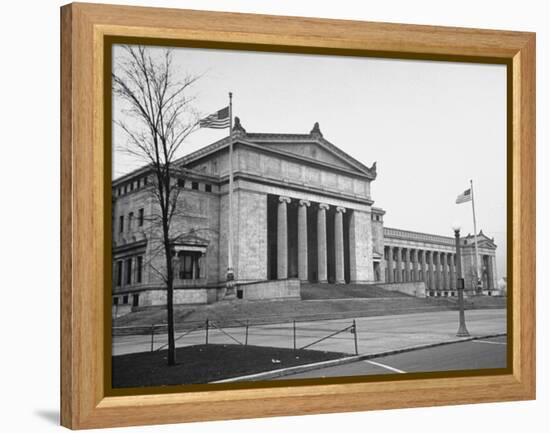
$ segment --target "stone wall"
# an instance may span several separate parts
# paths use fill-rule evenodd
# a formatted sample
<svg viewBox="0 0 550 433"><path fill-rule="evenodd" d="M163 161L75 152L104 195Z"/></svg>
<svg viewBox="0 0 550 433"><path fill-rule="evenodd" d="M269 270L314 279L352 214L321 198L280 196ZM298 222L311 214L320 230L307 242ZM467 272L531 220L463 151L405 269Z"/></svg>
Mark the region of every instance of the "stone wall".
<svg viewBox="0 0 550 433"><path fill-rule="evenodd" d="M174 304L207 304L215 302L221 299L223 289L215 288L198 288L194 289L174 289ZM153 306L166 305L166 289L152 289L139 292L139 307Z"/></svg>
<svg viewBox="0 0 550 433"><path fill-rule="evenodd" d="M267 279L267 195L250 191L237 190L234 195L235 214L236 213L234 238L235 246L234 251L235 277L237 281L263 280Z"/></svg>
<svg viewBox="0 0 550 433"><path fill-rule="evenodd" d="M371 216L370 212L363 212L354 209L350 215L349 228L350 262L350 283L364 283L374 281L373 262L373 246L372 239Z"/></svg>
<svg viewBox="0 0 550 433"><path fill-rule="evenodd" d="M123 247L137 241L147 240L145 252L131 250L115 255L114 260L124 259L127 255L131 257L139 253L143 256L143 263L142 284L158 283L163 282L158 272L165 272L166 266L161 241L162 237L160 225L151 223L151 216L160 214L158 204L153 200L151 190L145 188L117 199L113 208L114 222L114 230L113 239L116 247ZM179 236L183 244L189 238L200 238L206 240L207 246L203 261L204 273L207 279L207 283L217 283L219 266L220 199L218 193L204 191L204 184L200 184L200 190L194 190L190 188L190 182L186 182L186 187L179 192L177 213L173 218L171 228L172 237ZM129 231L126 227L123 234L118 233L119 216L124 215L126 225L129 212L134 212L134 229ZM124 279L122 286L114 291L139 289L142 285L135 283L126 286ZM144 223L142 227L138 227L138 212L139 208L144 208Z"/></svg>
<svg viewBox="0 0 550 433"><path fill-rule="evenodd" d="M112 318L115 319L122 316L129 314L132 310L132 306L129 304L123 305L125 304L121 305L113 305L112 308Z"/></svg>
<svg viewBox="0 0 550 433"><path fill-rule="evenodd" d="M426 287L424 282L407 282L403 283L387 283L379 286L384 289L390 291L395 291L406 294L411 296L420 297L426 297Z"/></svg>
<svg viewBox="0 0 550 433"><path fill-rule="evenodd" d="M351 196L355 196L363 198L370 198L370 181L341 171L318 167L274 155L266 154L254 149L238 147L236 151L239 171L269 179L273 179L282 184L308 185L313 188L334 192L339 192ZM299 146L293 145L297 153ZM319 148L319 152L324 151Z"/></svg>
<svg viewBox="0 0 550 433"><path fill-rule="evenodd" d="M242 298L246 300L284 299L300 299L300 283L299 279L289 279L285 280L279 280L263 281L252 283L240 284L237 289L237 294L242 293Z"/></svg>

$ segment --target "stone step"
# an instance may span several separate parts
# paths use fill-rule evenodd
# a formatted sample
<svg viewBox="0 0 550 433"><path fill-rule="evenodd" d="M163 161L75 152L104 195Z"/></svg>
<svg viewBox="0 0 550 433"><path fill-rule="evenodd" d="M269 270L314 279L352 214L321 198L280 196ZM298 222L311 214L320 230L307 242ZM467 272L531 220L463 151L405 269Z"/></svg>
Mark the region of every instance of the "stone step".
<svg viewBox="0 0 550 433"><path fill-rule="evenodd" d="M361 298L395 298L408 297L408 295L395 291L385 290L382 285L372 284L334 284L326 283L322 284L316 283L306 283L301 285L301 296L303 300L334 299Z"/></svg>

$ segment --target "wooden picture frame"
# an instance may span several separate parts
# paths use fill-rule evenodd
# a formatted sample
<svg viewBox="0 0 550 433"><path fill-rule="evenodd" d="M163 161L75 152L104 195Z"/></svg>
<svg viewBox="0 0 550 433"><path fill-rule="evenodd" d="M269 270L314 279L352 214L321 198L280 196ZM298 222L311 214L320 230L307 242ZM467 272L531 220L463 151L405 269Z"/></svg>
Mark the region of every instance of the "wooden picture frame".
<svg viewBox="0 0 550 433"><path fill-rule="evenodd" d="M368 410L531 399L535 399L535 35L531 33L303 18L103 5L77 3L61 7L61 217L61 424L72 429ZM103 288L110 279L110 257L106 254L105 241L111 217L109 210L110 179L105 183L105 168L110 162L109 150L104 147L104 50L106 37L131 37L171 40L180 45L221 47L254 50L477 62L501 63L508 66L508 132L509 150L508 181L510 246L509 257L509 328L512 364L508 374L436 377L307 384L303 386L230 386L189 392L115 396L106 394L105 355L110 352L104 336L109 331L110 315Z"/></svg>

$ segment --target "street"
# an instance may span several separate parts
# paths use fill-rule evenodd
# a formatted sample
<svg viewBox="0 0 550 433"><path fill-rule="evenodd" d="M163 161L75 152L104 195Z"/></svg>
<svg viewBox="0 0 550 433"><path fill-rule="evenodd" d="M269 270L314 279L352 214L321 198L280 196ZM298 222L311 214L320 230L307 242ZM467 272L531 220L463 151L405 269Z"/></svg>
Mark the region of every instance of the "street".
<svg viewBox="0 0 550 433"><path fill-rule="evenodd" d="M358 354L376 353L414 346L455 340L458 327L458 311L440 311L436 312L388 316L365 317L356 319ZM213 344L233 344L246 342L250 345L290 348L294 345L294 332L292 323L249 326L247 340L245 326L217 329L214 321L208 330L208 343ZM471 336L481 336L506 333L506 310L500 309L466 311L466 322ZM352 325L353 319L296 322L296 347L301 348L329 335ZM113 336L113 355L151 351L151 336L147 335ZM348 330L333 336L311 346L310 349L355 354L354 334ZM176 343L179 347L206 343L206 329L200 329L192 332L176 334ZM155 350L163 347L166 343L166 334L153 335L153 346Z"/></svg>
<svg viewBox="0 0 550 433"><path fill-rule="evenodd" d="M305 378L319 378L345 376L364 375L399 374L415 372L427 372L471 369L506 368L506 337L485 339L449 344L432 348L416 350L399 354L354 362L337 366L318 369L296 374L279 377L274 380L283 380Z"/></svg>

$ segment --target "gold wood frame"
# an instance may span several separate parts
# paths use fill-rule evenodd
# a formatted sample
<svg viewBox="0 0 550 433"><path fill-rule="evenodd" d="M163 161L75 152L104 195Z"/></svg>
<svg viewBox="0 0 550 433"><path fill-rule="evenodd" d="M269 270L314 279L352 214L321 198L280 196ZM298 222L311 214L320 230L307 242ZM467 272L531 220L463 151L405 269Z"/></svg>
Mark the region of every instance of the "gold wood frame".
<svg viewBox="0 0 550 433"><path fill-rule="evenodd" d="M407 407L531 399L535 398L535 35L530 33L302 18L87 4L70 4L61 8L61 95L62 101L61 126L61 424L71 428L84 428L336 412ZM105 42L108 37L149 38L178 45L222 47L255 50L301 52L500 63L508 66L508 153L509 307L510 369L504 374L411 378L401 380L349 381L345 383L309 382L299 386L250 386L194 389L190 392L109 395L105 357L110 354L105 335L110 333L110 314L106 307L105 282L110 280L110 257L104 248L110 236L110 177L106 182L111 155L105 145L104 90Z"/></svg>

